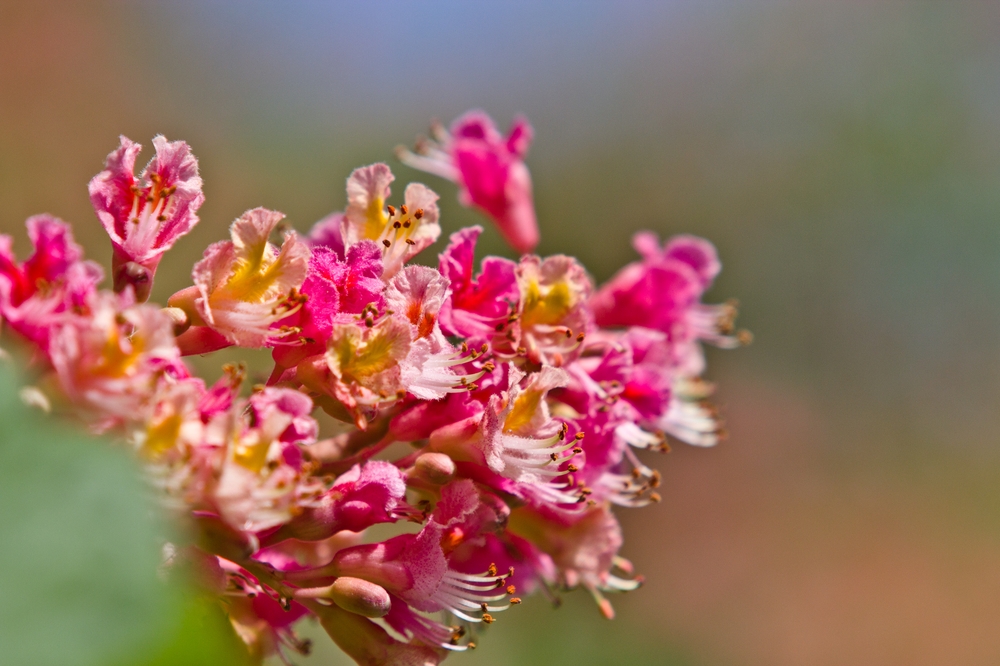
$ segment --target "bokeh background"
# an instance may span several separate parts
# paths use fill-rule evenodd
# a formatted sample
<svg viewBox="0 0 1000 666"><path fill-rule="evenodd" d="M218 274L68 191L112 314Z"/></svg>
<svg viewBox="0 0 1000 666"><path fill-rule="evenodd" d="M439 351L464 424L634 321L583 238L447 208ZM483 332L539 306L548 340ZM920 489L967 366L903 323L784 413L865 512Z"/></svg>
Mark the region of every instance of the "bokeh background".
<svg viewBox="0 0 1000 666"><path fill-rule="evenodd" d="M475 653L452 658L469 666L618 664L763 665L999 663L1000 648L1000 224L1000 11L986 2L969 7L872 3L522 2L40 2L0 2L0 226L26 251L23 220L48 211L72 222L89 255L109 264L110 249L87 200L86 185L122 133L147 145L156 133L189 141L200 160L207 198L199 227L165 257L153 297L159 301L188 282L192 263L242 210L260 205L284 211L300 231L344 203L343 180L354 166L388 160L401 182L418 178L442 193L444 234L482 220L456 204L454 186L406 169L391 158L394 145L411 142L433 116L448 121L467 109L481 106L505 126L516 112L528 115L537 132L530 158L543 237L540 253L573 253L602 281L633 257L629 238L636 229L697 233L716 242L725 267L711 300L737 296L756 342L739 352L708 352L731 437L712 451L680 447L655 462L665 476L661 505L622 513L628 556L649 581L640 591L614 599L619 617L607 623L584 593L569 594L558 611L538 597L498 618ZM307 664L345 664L332 646L319 642ZM507 253L496 233L488 229L482 250ZM202 365L217 374L218 357Z"/></svg>

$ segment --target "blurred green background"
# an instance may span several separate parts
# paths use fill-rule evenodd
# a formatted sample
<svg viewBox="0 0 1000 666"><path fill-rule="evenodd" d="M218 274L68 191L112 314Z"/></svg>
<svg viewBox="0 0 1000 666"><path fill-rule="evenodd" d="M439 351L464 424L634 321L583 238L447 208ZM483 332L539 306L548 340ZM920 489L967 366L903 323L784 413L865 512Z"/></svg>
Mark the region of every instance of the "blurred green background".
<svg viewBox="0 0 1000 666"><path fill-rule="evenodd" d="M188 283L192 263L243 209L261 205L283 211L300 231L344 203L343 180L355 166L389 160L401 183L418 178L442 193L444 233L482 220L456 204L454 187L393 162L392 146L410 142L432 116L448 121L468 108L482 107L504 127L520 111L534 123L537 138L529 157L543 237L540 253L574 253L602 281L633 257L629 238L636 229L697 233L717 243L725 268L710 300L738 297L756 342L746 350L708 353L731 438L714 450L680 447L655 462L664 474L663 504L621 514L627 539L623 552L648 579L643 590L614 599L620 617L606 623L583 593L568 595L557 612L539 597L501 616L474 654L454 657L453 664L506 666L516 664L994 664L1000 661L1000 452L997 442L1000 392L1000 10L996 7L841 3L505 2L197 2L45 3L3 1L0 7L0 225L25 253L24 218L45 211L71 221L90 256L109 264L107 241L88 203L86 185L122 133L147 145L156 133L189 141L200 160L207 198L200 223L162 262L155 300ZM302 664L343 663L330 645ZM483 250L505 253L497 233L487 230ZM217 374L218 357L200 366Z"/></svg>

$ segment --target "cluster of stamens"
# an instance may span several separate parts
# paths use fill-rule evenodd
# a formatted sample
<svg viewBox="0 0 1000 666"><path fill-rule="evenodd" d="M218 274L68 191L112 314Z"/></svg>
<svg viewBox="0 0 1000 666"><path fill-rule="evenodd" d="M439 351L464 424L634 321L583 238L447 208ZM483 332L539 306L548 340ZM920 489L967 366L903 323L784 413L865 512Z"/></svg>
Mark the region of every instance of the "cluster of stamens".
<svg viewBox="0 0 1000 666"><path fill-rule="evenodd" d="M166 187L162 187L162 178L158 173L153 173L149 176L152 186L145 188L141 188L137 185L132 185L130 189L134 196L132 210L130 216L131 224L138 226L144 219L155 218L159 223L167 220L166 210L171 196L176 192L177 186L173 185ZM143 206L140 210L140 201Z"/></svg>
<svg viewBox="0 0 1000 666"><path fill-rule="evenodd" d="M410 237L424 215L423 209L418 208L411 214L405 204L400 206L398 213L395 207L387 204L388 220L379 241L387 250L400 241L408 245L416 245Z"/></svg>

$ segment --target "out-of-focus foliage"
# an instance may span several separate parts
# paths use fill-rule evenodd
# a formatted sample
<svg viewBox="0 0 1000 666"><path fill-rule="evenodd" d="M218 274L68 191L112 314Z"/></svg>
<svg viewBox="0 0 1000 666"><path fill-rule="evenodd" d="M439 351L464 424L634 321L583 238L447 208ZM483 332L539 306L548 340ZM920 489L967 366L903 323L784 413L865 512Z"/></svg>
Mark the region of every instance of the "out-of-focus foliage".
<svg viewBox="0 0 1000 666"><path fill-rule="evenodd" d="M105 666L112 663L127 666L235 663L227 637L228 626L219 610L183 594L183 585L166 585L158 574L166 527L152 496L127 452L85 435L22 403L18 395L18 382L8 362L0 374L0 589L0 663L12 666Z"/></svg>

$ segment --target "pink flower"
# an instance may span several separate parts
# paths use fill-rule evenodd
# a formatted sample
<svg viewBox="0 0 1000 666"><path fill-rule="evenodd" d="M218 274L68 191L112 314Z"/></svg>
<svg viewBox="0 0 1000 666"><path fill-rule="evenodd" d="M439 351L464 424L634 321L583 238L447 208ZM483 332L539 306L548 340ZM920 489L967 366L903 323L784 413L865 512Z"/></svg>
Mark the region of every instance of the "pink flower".
<svg viewBox="0 0 1000 666"><path fill-rule="evenodd" d="M143 459L150 479L163 493L167 504L175 508L207 512L213 517L211 524L233 535L238 532L224 524L218 516L219 508L214 496L239 419L236 415L246 407L246 403L233 400L243 377L239 369L227 365L223 377L208 391L199 378L164 375L152 397L153 407L149 416L129 427L131 440Z"/></svg>
<svg viewBox="0 0 1000 666"><path fill-rule="evenodd" d="M375 524L393 522L399 518L394 511L399 507L405 507L403 500L406 490L406 482L400 470L390 463L382 461L369 461L362 466L356 465L338 477L330 489L314 501L311 506L268 539L266 543L274 543L286 538L315 541L325 539L343 530L359 532Z"/></svg>
<svg viewBox="0 0 1000 666"><path fill-rule="evenodd" d="M310 577L349 576L375 583L416 610L431 612L446 610L468 622L491 622L493 618L488 614L509 608L509 603L496 604L506 600L505 575L494 568L475 574L462 574L448 567L448 554L455 547L467 539L479 537L483 530L493 531L501 525L507 514L498 515L494 503L484 504L471 481L458 481L442 489L441 500L430 519L418 534L404 534L380 543L350 547L339 551L329 565L316 571L293 574L295 581L302 582Z"/></svg>
<svg viewBox="0 0 1000 666"><path fill-rule="evenodd" d="M383 269L382 278L387 280L394 276L406 262L435 241L440 234L438 201L438 195L422 184L410 183L404 193L404 204L397 209L387 203L390 193L390 183L395 179L388 166L380 163L354 170L347 182L348 204L342 219L342 234L345 249L364 240L376 241L382 248Z"/></svg>
<svg viewBox="0 0 1000 666"><path fill-rule="evenodd" d="M484 466L495 475L524 487L523 491L543 501L561 504L574 504L579 498L565 490L565 485L554 481L565 474L575 451L577 440L566 437L566 429L551 417L544 400L548 391L565 385L568 379L563 370L547 367L529 376L524 387L519 384L526 375L512 366L508 366L509 387L506 391L490 396L482 414L440 428L430 436L430 449L448 454L459 461L468 461ZM479 476L480 480L506 492L511 492L511 487L493 481L487 476Z"/></svg>
<svg viewBox="0 0 1000 666"><path fill-rule="evenodd" d="M411 340L427 339L432 352L438 352L446 348L451 349L438 324L438 316L443 304L450 298L449 281L435 269L423 266L409 266L402 270L389 282L385 295L387 308L404 315L411 325Z"/></svg>
<svg viewBox="0 0 1000 666"><path fill-rule="evenodd" d="M282 326L299 330L298 337L289 336L276 341L273 355L276 365L275 374L299 364L304 358L324 354L334 322L348 322L371 307L378 311L383 309L385 284L380 278L382 271L381 250L374 242L364 241L351 246L345 260L328 247L316 246L310 256L308 273L300 291L306 300L302 308L281 322Z"/></svg>
<svg viewBox="0 0 1000 666"><path fill-rule="evenodd" d="M167 461L168 456L182 456L187 447L200 445L206 440L205 425L208 419L203 420L200 404L206 393L203 381L194 377L171 381L168 376L158 387L153 397L153 407L143 426L132 431L132 441L147 460L155 464L178 462L174 460ZM159 476L177 471L163 468Z"/></svg>
<svg viewBox="0 0 1000 666"><path fill-rule="evenodd" d="M312 400L306 395L298 391L267 387L249 397L249 415L253 423L259 428L266 424L272 429L271 438L287 443L306 445L314 443L318 435L318 424L310 415L313 408ZM299 464L296 459L293 464Z"/></svg>
<svg viewBox="0 0 1000 666"><path fill-rule="evenodd" d="M302 604L293 601L285 603L277 601L278 592L263 584L247 570L232 562L222 559L221 563L226 582L224 588L228 591L227 610L234 630L244 642L253 657L259 660L277 652L283 661L287 661L283 651L287 647L304 656L309 653L310 641L300 639L294 632L292 625L310 613Z"/></svg>
<svg viewBox="0 0 1000 666"><path fill-rule="evenodd" d="M477 359L479 353L455 349L447 340L439 327L438 318L441 308L450 296L447 279L431 267L411 266L406 268L390 281L386 291L386 304L393 311L402 313L410 323L412 347L403 365L402 381L408 393L425 400L438 400L450 394L463 392L475 388L473 383L485 373L475 370L464 372L457 369Z"/></svg>
<svg viewBox="0 0 1000 666"><path fill-rule="evenodd" d="M517 322L520 328L520 343L529 361L536 364L548 364L558 367L573 361L580 353L583 340L592 327L593 319L588 302L593 288L592 283L584 268L575 259L562 255L555 255L544 259L532 255L523 257L517 267L516 276L521 295Z"/></svg>
<svg viewBox="0 0 1000 666"><path fill-rule="evenodd" d="M448 335L464 337L473 348L485 343L502 353L512 355L519 339L519 328L515 322L520 295L515 274L517 263L500 257L486 257L482 262L482 270L478 275L474 275L474 258L476 241L483 228L477 226L460 230L451 235L449 245L439 257L439 272L450 281L452 295L441 310L441 326Z"/></svg>
<svg viewBox="0 0 1000 666"><path fill-rule="evenodd" d="M156 155L136 179L134 174L135 160L142 147L122 135L119 148L108 155L106 169L90 180L89 191L93 206L113 245L113 275L115 290L120 291L131 284L138 300L144 301L148 296L157 266L164 252L171 248L177 239L189 232L198 222L197 212L204 200L197 161L184 141L169 142L161 135L153 139Z"/></svg>
<svg viewBox="0 0 1000 666"><path fill-rule="evenodd" d="M158 308L144 305L125 307L119 296L106 291L94 296L88 305L88 316L76 318L55 328L50 341L49 354L63 391L80 405L88 408L97 418L98 427L148 418L157 384L164 374L187 374L180 365L180 356L174 341L171 319Z"/></svg>
<svg viewBox="0 0 1000 666"><path fill-rule="evenodd" d="M600 326L617 327L640 326L654 329L665 333L671 351L672 363L683 376L700 375L704 368L704 358L698 341L703 340L724 348L736 347L748 340L748 333L733 334L733 322L737 311L730 305L704 305L700 301L703 294L719 271L720 265L713 246L706 241L692 236L679 236L668 241L662 251L654 234L643 232L635 236L633 243L644 260L627 265L596 293L591 301L596 321Z"/></svg>
<svg viewBox="0 0 1000 666"><path fill-rule="evenodd" d="M305 239L313 249L324 247L335 253L340 259L346 256L343 233L345 221L343 212L334 212L315 223Z"/></svg>
<svg viewBox="0 0 1000 666"><path fill-rule="evenodd" d="M627 591L636 589L642 581L623 578L614 573L615 568L630 574L631 565L617 555L623 542L620 527L613 514L605 507L597 506L580 515L542 511L529 507L516 508L511 514L509 530L530 542L550 559L557 572L558 582L570 588L581 585L593 595L604 615L610 619L614 616L613 608L603 595L603 591Z"/></svg>
<svg viewBox="0 0 1000 666"><path fill-rule="evenodd" d="M245 416L242 403L237 403L229 416L229 426L225 444L226 455L213 497L221 517L236 529L251 532L260 532L287 522L304 507L315 501L323 489L321 480L307 476L310 470L299 447L313 443L318 427L309 415L312 410L312 401L306 396L292 389L266 388L251 398Z"/></svg>
<svg viewBox="0 0 1000 666"><path fill-rule="evenodd" d="M516 118L506 138L496 128L491 118L481 111L472 111L455 120L449 133L440 127L436 128L438 143L424 140L419 142L415 153L399 148L396 155L407 165L451 180L460 186L459 198L463 205L478 207L492 219L508 243L518 252L530 252L538 244L539 236L533 202L531 176L523 160L533 137L533 129L524 117Z"/></svg>
<svg viewBox="0 0 1000 666"><path fill-rule="evenodd" d="M410 399L400 405L401 410L392 420L390 425L391 435L396 441L414 441L429 438L435 430L467 419L482 413L483 407L479 400L471 397L471 391L451 393L438 401L429 401Z"/></svg>
<svg viewBox="0 0 1000 666"><path fill-rule="evenodd" d="M68 225L58 219L45 215L30 217L26 224L29 238L34 246L34 253L20 265L12 253L12 237L0 234L0 315L14 330L27 339L46 350L53 327L68 320L86 304L95 292L96 285L103 277L103 272L97 264L82 260L83 251L74 241Z"/></svg>
<svg viewBox="0 0 1000 666"><path fill-rule="evenodd" d="M710 386L701 381L679 376L674 366L665 335L657 331L637 327L628 330L608 344L603 358L593 356L580 360L568 369L573 380L570 387L558 397L582 415L573 422L588 435L582 445L585 451L587 463L580 477L592 487L604 473L603 483L613 490L609 498L616 503L634 506L649 503L653 470L638 462L626 448L666 450L665 434L693 445L712 446L720 440L721 428L713 408L704 401L710 393ZM629 458L633 468L616 476L609 470L621 461L623 453Z"/></svg>
<svg viewBox="0 0 1000 666"><path fill-rule="evenodd" d="M273 344L278 339L299 333L296 329L273 329L274 325L302 306L303 300L298 291L307 275L310 249L291 231L279 249L269 242L269 237L284 215L258 207L246 212L231 227L232 240L214 243L204 252L204 258L193 267L193 279L195 286L174 294L167 302L185 311L195 329L205 327L230 343L246 347L263 347ZM184 335L189 337L197 334L197 330L189 330Z"/></svg>
<svg viewBox="0 0 1000 666"><path fill-rule="evenodd" d="M435 319L434 309L444 294L433 295L440 287L419 280L421 267L411 267L418 270L400 274L407 279L390 285L395 301L403 306L403 313L385 314L379 317L370 308L362 313L362 322L333 324L325 357L305 360L297 366L295 378L313 392L327 395L338 402L330 413L341 418L352 419L362 430L378 407L404 398L407 393L424 400L437 400L450 393L468 391L484 371L462 371L457 369L477 359L478 353L457 351L442 337L434 324L424 337L421 326ZM417 324L412 323L404 313L413 314Z"/></svg>
<svg viewBox="0 0 1000 666"><path fill-rule="evenodd" d="M656 437L640 433L638 426L669 434L684 442L698 446L715 446L722 436L722 427L716 416L715 410L707 401L713 391L713 386L700 379L682 374L690 365L675 369L672 362L676 359L676 351L664 334L649 329L633 328L620 339L632 352L632 366L621 395L625 402L637 411L626 420L633 422L631 427L619 428L619 435L626 437L631 445L641 448L658 446ZM739 337L738 342L745 342L745 338Z"/></svg>
<svg viewBox="0 0 1000 666"><path fill-rule="evenodd" d="M410 325L403 317L386 315L376 321L369 316L370 325L351 323L337 323L333 325L324 358L308 359L298 365L296 372L296 379L313 392L326 395L337 401L345 419L354 421L363 430L369 417L380 403L396 400L405 392L402 382L400 362L404 360L410 351Z"/></svg>

